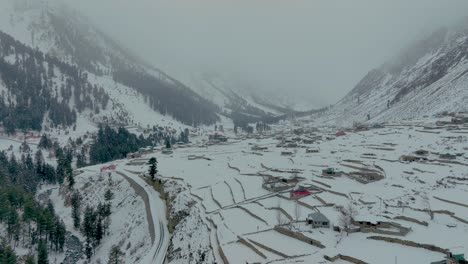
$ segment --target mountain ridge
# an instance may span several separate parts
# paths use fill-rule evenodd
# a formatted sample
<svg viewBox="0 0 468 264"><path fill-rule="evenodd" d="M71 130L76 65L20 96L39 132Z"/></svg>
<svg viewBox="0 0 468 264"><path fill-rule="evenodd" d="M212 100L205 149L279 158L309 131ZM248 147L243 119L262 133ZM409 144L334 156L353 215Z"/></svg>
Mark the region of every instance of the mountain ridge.
<svg viewBox="0 0 468 264"><path fill-rule="evenodd" d="M466 20L455 26L438 30L426 38L417 42L393 59L368 72L354 88L320 117L325 122L341 125L349 125L355 122L376 122L397 121L405 119L419 118L445 111L467 111L468 99L468 24Z"/></svg>

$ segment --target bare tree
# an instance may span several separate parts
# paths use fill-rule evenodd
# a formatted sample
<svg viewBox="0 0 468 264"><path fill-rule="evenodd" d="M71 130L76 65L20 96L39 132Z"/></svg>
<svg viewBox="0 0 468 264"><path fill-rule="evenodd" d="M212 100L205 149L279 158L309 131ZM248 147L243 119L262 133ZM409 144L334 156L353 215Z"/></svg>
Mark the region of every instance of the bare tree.
<svg viewBox="0 0 468 264"><path fill-rule="evenodd" d="M295 208L295 213L296 221L300 221L299 220L301 216L301 209L300 205L299 205L297 200L296 199Z"/></svg>
<svg viewBox="0 0 468 264"><path fill-rule="evenodd" d="M397 204L399 208L403 209L402 210L402 213L404 213L404 210L405 208L404 204L400 199Z"/></svg>
<svg viewBox="0 0 468 264"><path fill-rule="evenodd" d="M277 223L278 225L282 225L283 223L282 214L280 210L281 208L281 201L282 200L278 199L278 203L277 208L278 208L276 217Z"/></svg>
<svg viewBox="0 0 468 264"><path fill-rule="evenodd" d="M340 213L341 213L338 220L338 224L347 232L347 235L349 235L349 229L358 213L357 209L355 208L353 204L349 203L346 207L341 208Z"/></svg>
<svg viewBox="0 0 468 264"><path fill-rule="evenodd" d="M431 219L432 220L434 219L434 215L431 209L430 201L429 198L426 193L424 193L421 195L422 201L422 205L426 212L427 212Z"/></svg>

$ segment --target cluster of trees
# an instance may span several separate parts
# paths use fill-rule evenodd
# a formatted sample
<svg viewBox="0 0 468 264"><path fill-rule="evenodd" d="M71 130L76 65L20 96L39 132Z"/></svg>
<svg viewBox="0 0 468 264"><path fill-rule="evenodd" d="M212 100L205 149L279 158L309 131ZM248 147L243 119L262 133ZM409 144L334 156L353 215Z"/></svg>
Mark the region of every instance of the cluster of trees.
<svg viewBox="0 0 468 264"><path fill-rule="evenodd" d="M57 180L55 168L44 163L41 151L39 149L34 160L28 152L27 156L23 154L21 160L17 160L13 155L9 157L5 152L0 152L0 221L6 228L6 236L3 241L5 244L0 246L0 263L17 263L16 257L11 250L9 245L16 245L20 244L37 245L38 255L38 263L47 263L48 254L48 250L61 251L64 249L66 230L65 225L56 214L53 206L50 201L45 205L40 203L35 200L35 193L37 186L40 182L56 183ZM33 259L31 255L26 263L32 263Z"/></svg>
<svg viewBox="0 0 468 264"><path fill-rule="evenodd" d="M20 146L21 158L17 159L14 154L9 155L4 151L0 152L0 221L6 228L7 237L3 240L4 245L0 246L0 263L17 263L16 256L11 254L10 246L19 244L36 246L37 256L37 263L48 263L48 251L63 251L65 242L66 229L65 225L55 213L55 209L50 201L44 205L35 200L36 187L41 183L57 184L67 182L72 189L74 181L72 172L73 148L61 148L58 143L51 140L45 135L43 135L38 146L38 151L31 156L31 149L25 142ZM43 156L43 151L54 153L57 159L57 168L46 163ZM36 263L32 255L26 259L26 263Z"/></svg>
<svg viewBox="0 0 468 264"><path fill-rule="evenodd" d="M37 172L50 182L54 183L57 182L61 184L67 179L70 188L73 188L74 183L72 163L74 150L68 147L61 148L57 142L53 142L46 134L43 134L39 142L38 146L39 150L36 154L36 162ZM57 160L57 165L56 169L52 166L45 163L42 154L42 150L44 150L55 153Z"/></svg>
<svg viewBox="0 0 468 264"><path fill-rule="evenodd" d="M190 132L189 134L189 130L187 127L185 130L180 132L179 138L179 142L185 143L189 143L190 142L189 138Z"/></svg>
<svg viewBox="0 0 468 264"><path fill-rule="evenodd" d="M93 254L96 247L99 246L106 232L109 227L110 219L111 212L110 203L100 204L95 208L88 206L85 208L82 222L81 227L81 231L86 240L85 248L85 252L88 259L90 259Z"/></svg>
<svg viewBox="0 0 468 264"><path fill-rule="evenodd" d="M153 147L163 143L170 142L170 146L174 144L179 140L183 142L189 142L189 130L182 131L178 139L177 139L174 133L167 131L162 128L154 128L152 132L145 137L142 134L138 136L121 127L117 129L114 129L107 125L99 128L97 135L89 150L89 163L94 164L105 163L113 160L125 158L128 153L132 153L137 151L143 147ZM86 165L85 151L78 155L79 165Z"/></svg>
<svg viewBox="0 0 468 264"><path fill-rule="evenodd" d="M94 142L90 148L89 153L89 159L91 164L98 164L118 159L125 158L128 153L136 152L139 148L147 146L152 144L141 135L138 137L124 128L119 128L116 130L108 126L100 127Z"/></svg>
<svg viewBox="0 0 468 264"><path fill-rule="evenodd" d="M44 163L44 159L42 153L42 151L38 150L33 158L30 153L24 154L23 152L19 161L14 155L8 156L5 151L0 152L0 175L3 181L4 181L9 185L19 186L28 192L34 193L38 184L41 182L52 183L56 183L59 177L54 167L48 164Z"/></svg>
<svg viewBox="0 0 468 264"><path fill-rule="evenodd" d="M237 111L233 111L225 116L232 118L234 125L236 131L240 128L244 131L248 133L252 133L255 129L249 124L262 124L267 131L268 128L268 124L272 124L280 121L281 120L286 118L286 115L275 116L264 112L260 112L259 115L253 115L243 112Z"/></svg>
<svg viewBox="0 0 468 264"><path fill-rule="evenodd" d="M15 253L8 244L0 244L0 263L10 264L14 264L17 262L17 258Z"/></svg>
<svg viewBox="0 0 468 264"><path fill-rule="evenodd" d="M0 31L0 79L7 89L0 94L0 120L3 124L7 133L12 134L18 129L25 131L29 129L40 131L45 117L49 118L51 126L72 126L76 121L78 112L88 109L98 112L107 107L109 97L102 88L91 85L87 79L87 75L76 67L65 63L50 55L46 55L19 42L4 32ZM14 57L14 63L6 59L7 56ZM73 103L76 109L69 107Z"/></svg>
<svg viewBox="0 0 468 264"><path fill-rule="evenodd" d="M190 89L175 80L166 81L149 74L143 70L134 68L122 66L113 73L113 79L117 82L121 83L136 90L145 95L150 106L155 110L159 112L173 117L183 123L189 125L213 124L220 119L216 114L219 110L217 106L197 94ZM170 78L166 76L163 78Z"/></svg>
<svg viewBox="0 0 468 264"><path fill-rule="evenodd" d="M49 244L49 248L56 251L63 250L65 239L65 235L66 229L64 224L56 215L53 205L49 202L47 206L45 207L34 201L34 197L32 194L25 192L18 188L7 188L0 196L0 223L5 224L8 237L7 238L9 243L18 243L27 241L34 245L39 241L43 240L47 244Z"/></svg>
<svg viewBox="0 0 468 264"><path fill-rule="evenodd" d="M267 124L263 122L259 122L257 123L256 124L256 131L262 133L260 132L269 131L271 130L271 127Z"/></svg>
<svg viewBox="0 0 468 264"><path fill-rule="evenodd" d="M96 247L99 246L106 233L110 225L111 207L111 201L113 198L113 194L109 188L105 194L105 204L99 203L97 207L86 206L82 218L81 215L81 195L77 190L72 194L71 198L72 212L73 224L75 228L80 230L84 237L86 238L85 251L87 258L90 259L93 254Z"/></svg>

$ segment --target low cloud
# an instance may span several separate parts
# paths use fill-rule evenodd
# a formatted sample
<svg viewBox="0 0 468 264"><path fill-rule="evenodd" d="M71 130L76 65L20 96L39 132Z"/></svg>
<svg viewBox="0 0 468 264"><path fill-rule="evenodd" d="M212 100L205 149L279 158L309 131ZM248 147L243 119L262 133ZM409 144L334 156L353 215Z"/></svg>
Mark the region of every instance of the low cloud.
<svg viewBox="0 0 468 264"><path fill-rule="evenodd" d="M296 0L292 1L278 0L194 0L85 0L75 1L67 0L81 10L102 29L137 54L157 66L170 71L218 71L249 80L252 86L297 98L318 106L334 103L347 93L369 70L383 63L412 42L427 35L434 30L461 19L468 9L468 0L391 0Z"/></svg>

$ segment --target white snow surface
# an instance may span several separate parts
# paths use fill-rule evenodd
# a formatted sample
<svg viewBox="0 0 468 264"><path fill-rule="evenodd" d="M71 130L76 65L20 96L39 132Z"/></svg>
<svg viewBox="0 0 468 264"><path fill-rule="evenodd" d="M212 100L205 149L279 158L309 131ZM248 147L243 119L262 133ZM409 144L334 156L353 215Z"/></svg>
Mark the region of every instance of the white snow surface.
<svg viewBox="0 0 468 264"><path fill-rule="evenodd" d="M425 119L401 123L391 123L384 128L358 132L347 132L346 136L336 138L329 136L336 131L331 127L322 127L318 124L305 122L285 123L275 126L272 134L250 139L231 140L227 144L204 147L191 146L176 149L173 155L163 155L158 152L148 155L157 157L161 176L166 186L186 186L170 191L176 198L173 204L177 210L190 211L172 239L172 247L192 254L210 245L216 261L222 262L218 242L230 263L261 262L287 263L298 261L309 263L325 263L324 256L347 255L371 263L395 263L395 258L402 263L427 263L444 259L442 253L366 239L371 236L380 234L356 233L352 234L338 233L330 229L313 229L303 223L295 223L285 226L319 241L326 247L321 249L271 230L279 223L278 211L272 207L282 207L292 218L304 221L309 213L320 211L329 219L332 225L338 225L339 212L336 206L354 205L358 212L357 220L370 221L390 221L412 229L406 236L380 235L435 245L455 253L468 253L468 224L446 215L436 213L433 220L428 214L413 209L449 210L461 219L468 220L468 210L462 206L440 201L436 197L461 203L468 201L468 185L462 180L467 178L468 158L466 154L468 148L467 137L468 127L460 125L458 130L448 130L443 127L433 130L424 128L432 126L437 119ZM335 206L326 207L314 196L302 197L300 201L315 208L314 210L278 196L262 188L262 177L254 175L258 172L275 176L291 177L291 174L265 170L263 166L279 169L299 169L298 175L305 178L299 184L303 186L316 186L323 189L343 193L347 198L324 190L316 196ZM284 135L293 137L292 129L298 126L305 128L320 127L320 131L304 135L324 135L323 139L313 144L295 148L293 156L282 156L273 135ZM329 166L347 172L357 171L349 166L374 168L379 167L385 171L385 179L365 185L344 176L332 179L320 178L321 170ZM284 258L257 246L255 248L265 255L266 259L239 242L239 237L253 240L289 256ZM426 157L432 162L418 162L408 163L399 161L400 155L412 155L418 149L426 149L431 153ZM453 163L444 163L436 153L461 153ZM397 216L405 216L428 222L427 227L407 221L392 219ZM254 144L267 146L268 150L255 155L250 149ZM203 155L213 160L189 160L188 155ZM305 153L306 146L320 147L320 153ZM134 166L129 170L146 173L146 166ZM206 257L205 262L198 259L199 263L210 263L213 258ZM181 258L175 258L172 263L185 263ZM289 222L286 216L281 214L282 222ZM398 207L398 201L409 208ZM228 163L241 171L228 168ZM199 230L205 230L209 236L201 234ZM288 191L280 194L289 197ZM200 138L194 138L194 142L200 142ZM189 250L191 244L196 250ZM191 228L187 222L193 223Z"/></svg>

